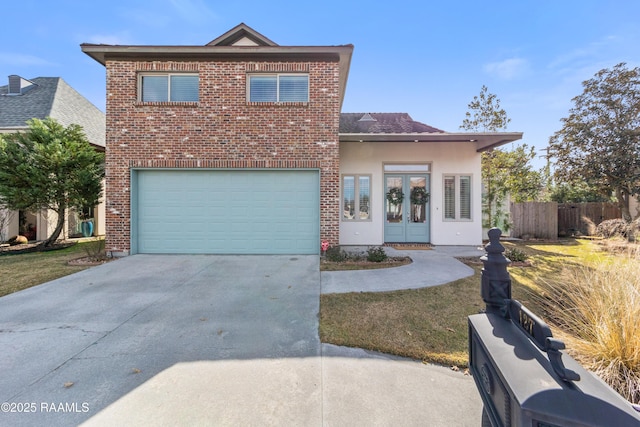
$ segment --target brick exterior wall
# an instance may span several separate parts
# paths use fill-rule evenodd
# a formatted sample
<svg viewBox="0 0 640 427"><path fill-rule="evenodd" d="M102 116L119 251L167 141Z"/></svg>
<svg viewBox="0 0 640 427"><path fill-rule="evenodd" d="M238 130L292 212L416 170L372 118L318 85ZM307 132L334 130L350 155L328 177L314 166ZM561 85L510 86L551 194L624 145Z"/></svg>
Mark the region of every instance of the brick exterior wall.
<svg viewBox="0 0 640 427"><path fill-rule="evenodd" d="M106 188L106 250L115 255L129 254L130 248L130 208L131 168L314 168L320 170L320 238L337 245L339 237L339 149L338 132L340 112L339 77L338 62L253 62L213 61L209 62L151 61L110 61L106 62L107 81ZM246 102L247 73L258 72L309 72L309 103L260 104ZM143 103L138 101L138 74L151 71L172 72L198 72L200 81L199 103Z"/></svg>

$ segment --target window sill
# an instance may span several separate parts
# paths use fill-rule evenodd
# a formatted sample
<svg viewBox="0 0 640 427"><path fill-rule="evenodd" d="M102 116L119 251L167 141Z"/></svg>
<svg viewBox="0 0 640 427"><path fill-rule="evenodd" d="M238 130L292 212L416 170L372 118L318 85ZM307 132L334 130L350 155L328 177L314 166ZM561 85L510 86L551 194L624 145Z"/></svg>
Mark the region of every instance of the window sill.
<svg viewBox="0 0 640 427"><path fill-rule="evenodd" d="M200 103L196 101L176 102L167 101L157 102L150 102L136 101L133 106L140 107L146 106L161 107L177 107L196 108L200 106Z"/></svg>
<svg viewBox="0 0 640 427"><path fill-rule="evenodd" d="M249 106L258 106L262 107L267 106L275 106L282 107L286 106L303 107L307 107L309 104L309 102L247 102L248 107Z"/></svg>

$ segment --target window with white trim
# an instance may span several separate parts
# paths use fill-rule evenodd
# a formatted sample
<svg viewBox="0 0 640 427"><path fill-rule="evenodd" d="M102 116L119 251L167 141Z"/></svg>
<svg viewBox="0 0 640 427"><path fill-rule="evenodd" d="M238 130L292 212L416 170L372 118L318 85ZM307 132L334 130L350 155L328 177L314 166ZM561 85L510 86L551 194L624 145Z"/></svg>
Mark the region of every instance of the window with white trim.
<svg viewBox="0 0 640 427"><path fill-rule="evenodd" d="M444 220L471 220L471 175L445 175L443 180L444 186Z"/></svg>
<svg viewBox="0 0 640 427"><path fill-rule="evenodd" d="M248 76L248 80L247 97L249 102L309 102L309 76L306 74L254 74Z"/></svg>
<svg viewBox="0 0 640 427"><path fill-rule="evenodd" d="M343 208L342 220L347 221L365 221L371 219L370 197L371 183L371 175L343 175L342 180Z"/></svg>
<svg viewBox="0 0 640 427"><path fill-rule="evenodd" d="M197 102L199 99L199 76L196 74L186 74L182 73L178 74L164 73L147 73L140 74L139 87L139 99L143 102Z"/></svg>

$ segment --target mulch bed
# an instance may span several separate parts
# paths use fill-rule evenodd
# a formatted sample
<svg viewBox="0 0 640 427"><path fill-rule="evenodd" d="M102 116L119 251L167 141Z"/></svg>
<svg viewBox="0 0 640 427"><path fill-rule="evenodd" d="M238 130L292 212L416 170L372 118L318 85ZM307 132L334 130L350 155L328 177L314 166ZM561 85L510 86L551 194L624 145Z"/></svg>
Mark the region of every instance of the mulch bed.
<svg viewBox="0 0 640 427"><path fill-rule="evenodd" d="M429 250L433 249L433 245L426 243L387 243L383 246L391 247L398 250Z"/></svg>
<svg viewBox="0 0 640 427"><path fill-rule="evenodd" d="M29 253L34 252L40 252L56 250L63 249L67 248L76 244L76 242L67 242L55 243L54 245L47 247L42 247L40 242L22 244L11 246L4 246L0 247L0 255L17 254Z"/></svg>

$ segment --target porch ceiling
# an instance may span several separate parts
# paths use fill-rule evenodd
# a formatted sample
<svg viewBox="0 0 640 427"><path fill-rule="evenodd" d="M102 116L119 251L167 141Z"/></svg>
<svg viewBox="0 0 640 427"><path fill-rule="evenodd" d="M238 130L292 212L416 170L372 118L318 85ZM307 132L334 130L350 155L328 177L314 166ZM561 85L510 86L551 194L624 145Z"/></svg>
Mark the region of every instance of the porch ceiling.
<svg viewBox="0 0 640 427"><path fill-rule="evenodd" d="M377 133L373 134L355 133L340 133L339 138L340 142L408 142L423 143L446 142L466 142L475 144L477 152L487 151L517 140L522 139L523 132L496 132L494 133L417 133L387 134Z"/></svg>

